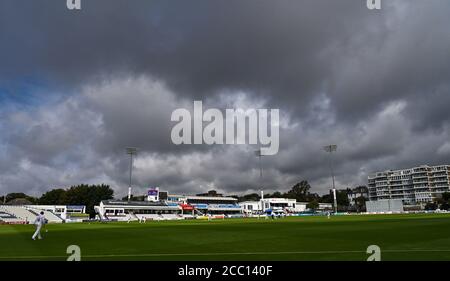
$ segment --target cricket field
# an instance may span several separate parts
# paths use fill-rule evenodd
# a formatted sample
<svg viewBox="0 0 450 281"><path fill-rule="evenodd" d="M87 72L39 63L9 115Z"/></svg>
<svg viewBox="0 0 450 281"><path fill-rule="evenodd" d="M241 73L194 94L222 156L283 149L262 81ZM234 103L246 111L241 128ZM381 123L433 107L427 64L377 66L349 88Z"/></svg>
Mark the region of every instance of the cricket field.
<svg viewBox="0 0 450 281"><path fill-rule="evenodd" d="M81 260L174 260L178 261L193 260L243 261L304 260L344 260L365 261L371 255L366 252L369 245L377 245L381 251L381 260L450 260L450 214L404 214L402 215L361 215L333 216L329 219L324 216L289 217L271 220L251 218L218 220L150 221L142 225L137 222L125 223L120 222L98 223L49 224L42 234L45 239L33 241L31 237L34 231L34 225L0 225L0 260L64 260L68 259L67 246L76 245L81 249Z"/></svg>

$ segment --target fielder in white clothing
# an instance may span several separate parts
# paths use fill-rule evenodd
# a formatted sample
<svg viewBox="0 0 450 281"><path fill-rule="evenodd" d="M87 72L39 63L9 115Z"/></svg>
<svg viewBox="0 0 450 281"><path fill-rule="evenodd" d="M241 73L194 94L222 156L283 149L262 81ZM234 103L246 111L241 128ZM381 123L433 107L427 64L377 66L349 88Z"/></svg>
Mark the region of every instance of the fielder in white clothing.
<svg viewBox="0 0 450 281"><path fill-rule="evenodd" d="M38 239L42 239L40 232L42 227L46 222L46 220L44 216L44 212L42 210L39 215L36 218L34 222L34 223L36 226L36 230L32 237L33 240L36 240L36 237L38 237Z"/></svg>

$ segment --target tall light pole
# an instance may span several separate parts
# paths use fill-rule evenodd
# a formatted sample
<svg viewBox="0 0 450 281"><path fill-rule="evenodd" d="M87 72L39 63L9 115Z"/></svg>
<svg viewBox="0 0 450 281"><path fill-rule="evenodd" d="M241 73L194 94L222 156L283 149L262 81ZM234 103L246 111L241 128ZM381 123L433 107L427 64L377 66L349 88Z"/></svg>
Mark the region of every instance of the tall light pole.
<svg viewBox="0 0 450 281"><path fill-rule="evenodd" d="M131 199L132 180L132 174L133 160L133 156L137 154L137 148L135 147L127 147L126 149L126 153L130 155L129 180L128 198L128 201L132 200Z"/></svg>
<svg viewBox="0 0 450 281"><path fill-rule="evenodd" d="M331 173L332 183L332 187L334 203L334 210L336 214L337 212L337 201L336 194L335 183L333 167L332 158L331 159L332 152L336 152L337 148L337 145L333 144L332 144L323 147L325 151L330 153L329 162Z"/></svg>
<svg viewBox="0 0 450 281"><path fill-rule="evenodd" d="M262 183L263 183L262 179L263 175L262 166L261 160L262 162L262 156L261 149L259 149L255 151L255 154L258 158L259 156L259 166L260 174L261 192L261 199L260 198L261 206L261 211L264 212L264 202L262 200L264 199L263 196L264 196L263 194Z"/></svg>
<svg viewBox="0 0 450 281"><path fill-rule="evenodd" d="M260 179L262 179L262 168L261 159L262 155L261 153L261 149L259 149L255 151L255 154L258 158L259 156L259 163L260 175Z"/></svg>

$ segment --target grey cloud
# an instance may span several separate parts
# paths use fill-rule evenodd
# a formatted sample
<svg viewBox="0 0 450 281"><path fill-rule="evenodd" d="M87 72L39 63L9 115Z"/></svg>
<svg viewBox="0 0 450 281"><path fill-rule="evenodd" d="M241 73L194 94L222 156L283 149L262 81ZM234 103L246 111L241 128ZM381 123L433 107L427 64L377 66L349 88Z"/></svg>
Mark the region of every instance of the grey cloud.
<svg viewBox="0 0 450 281"><path fill-rule="evenodd" d="M1 99L0 128L0 192L26 190L37 194L52 187L88 182L107 182L123 195L127 182L128 161L123 148L130 145L140 147L135 176L136 186L160 185L176 192L200 192L212 188L233 193L259 190L287 189L299 179L308 179L317 192L325 192L330 185L327 155L321 149L324 144L335 143L340 147L334 156L338 186L364 184L368 173L379 170L401 168L422 164L448 163L449 114L450 40L449 22L450 5L447 0L387 0L381 12L367 11L363 1L344 0L340 1L323 0L283 1L255 0L209 1L84 0L82 12L76 13L66 10L64 1L3 0L0 6L0 95L33 95L39 102L31 102L25 107L14 107L8 99ZM264 179L260 183L257 158L252 155L253 146L174 146L170 140L170 113L177 107L191 107L193 99L202 99L207 106L222 108L232 106L280 108L284 124L280 132L280 153L263 159ZM25 87L21 84L34 82L40 86Z"/></svg>

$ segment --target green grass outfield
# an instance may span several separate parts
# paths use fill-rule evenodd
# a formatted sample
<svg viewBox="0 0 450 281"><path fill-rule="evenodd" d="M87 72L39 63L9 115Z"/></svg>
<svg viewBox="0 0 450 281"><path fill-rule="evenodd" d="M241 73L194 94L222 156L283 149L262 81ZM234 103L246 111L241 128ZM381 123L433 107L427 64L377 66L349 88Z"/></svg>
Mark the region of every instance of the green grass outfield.
<svg viewBox="0 0 450 281"><path fill-rule="evenodd" d="M43 232L44 240L31 241L34 225L0 225L0 260L66 260L68 256L66 252L67 247L73 244L81 247L81 260L249 260L355 260L363 261L367 259L366 248L373 244L381 247L381 260L450 260L450 214L420 214L418 215L369 215L337 216L330 219L323 217L291 217L274 220L254 219L235 219L204 221L200 220L148 222L145 224L133 223L100 223L52 224L47 226L48 233Z"/></svg>

